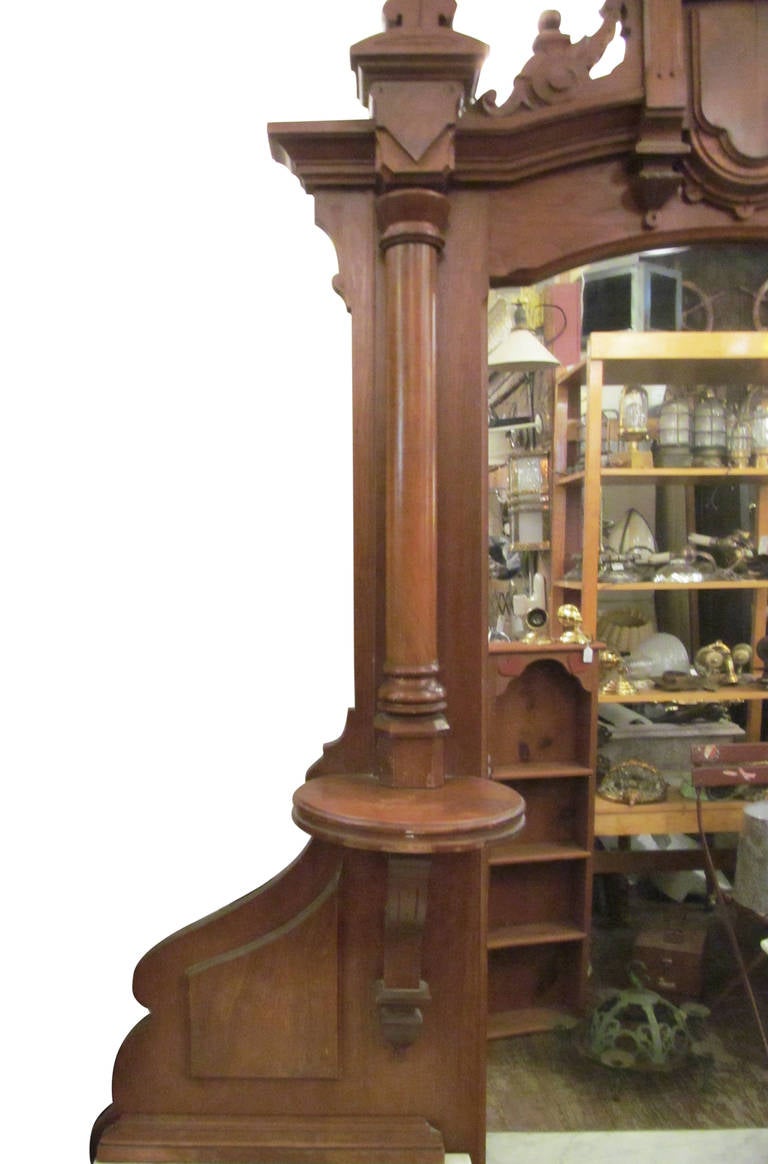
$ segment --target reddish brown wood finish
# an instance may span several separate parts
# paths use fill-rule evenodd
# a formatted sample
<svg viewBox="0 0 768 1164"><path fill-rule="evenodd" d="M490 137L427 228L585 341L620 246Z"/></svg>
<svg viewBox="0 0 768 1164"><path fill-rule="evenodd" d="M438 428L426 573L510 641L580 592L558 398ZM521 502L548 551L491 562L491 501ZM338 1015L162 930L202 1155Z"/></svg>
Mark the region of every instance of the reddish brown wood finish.
<svg viewBox="0 0 768 1164"><path fill-rule="evenodd" d="M591 80L580 49L549 18L512 106L472 98L485 47L453 31L451 0L388 2L385 32L353 47L352 61L371 120L271 126L272 149L315 197L318 222L332 237L340 262L336 285L351 312L354 405L355 702L342 737L326 749L296 801L305 826L334 841L314 840L294 865L267 887L162 943L136 969L136 995L151 1013L127 1038L115 1064L114 1105L97 1124L93 1140L100 1159L157 1161L436 1161L445 1150L467 1151L482 1164L485 1138L486 866L480 843L492 832L520 824L519 800L451 803L460 777L467 792L487 772L486 519L486 297L490 282L527 282L596 258L695 240L768 240L768 155L752 79L766 55L765 0L609 0L595 51L620 19L627 47L624 63L609 77ZM510 841L497 855L523 893L525 922L498 953L494 1002L544 983L539 1011L546 1017L580 978L586 916L545 915L560 906L552 872L556 861L581 865L588 888L591 821L577 820L579 836L546 837L558 809L545 769L530 765L520 776L531 786L533 863ZM564 928L544 959L531 906L542 886L545 920ZM591 766L580 759L551 778L572 803ZM415 795L416 801L388 816L383 793ZM409 1027L419 1034L406 1051L399 1032ZM424 848L407 850L416 823ZM487 784L504 795L504 778ZM749 67L732 66L745 51Z"/></svg>
<svg viewBox="0 0 768 1164"><path fill-rule="evenodd" d="M378 201L380 244L385 260L387 437L386 442L386 576L384 677L378 692L379 780L394 787L438 787L445 781L443 736L449 728L443 714L447 698L440 680L437 652L437 538L436 517L437 459L436 326L436 277L438 253L444 245L448 216L448 200L434 191L418 188L391 192Z"/></svg>
<svg viewBox="0 0 768 1164"><path fill-rule="evenodd" d="M506 790L496 789L483 778L452 778L435 790L386 787L372 775L344 776L311 780L294 793L294 820L307 831L350 847L401 853L461 852L477 847L501 835L515 833L523 824L523 800Z"/></svg>
<svg viewBox="0 0 768 1164"><path fill-rule="evenodd" d="M362 1158L369 1164L439 1164L444 1158L443 1144L438 1132L421 1119L404 1117L332 1117L313 1119L294 1114L288 1117L259 1117L243 1118L135 1116L109 1128L102 1139L99 1158L107 1164L174 1162L182 1159L189 1164L210 1164L211 1160L225 1161L229 1164L270 1164L278 1158L292 1164L311 1158L319 1164L358 1164Z"/></svg>

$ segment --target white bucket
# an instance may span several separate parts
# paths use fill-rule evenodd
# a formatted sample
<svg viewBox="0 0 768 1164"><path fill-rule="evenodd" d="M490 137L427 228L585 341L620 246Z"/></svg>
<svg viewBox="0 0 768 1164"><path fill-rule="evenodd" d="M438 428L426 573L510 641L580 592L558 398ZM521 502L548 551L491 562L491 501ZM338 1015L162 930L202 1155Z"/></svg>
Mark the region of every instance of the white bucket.
<svg viewBox="0 0 768 1164"><path fill-rule="evenodd" d="M738 843L734 895L737 902L761 915L768 916L768 801L758 801L745 805L743 823Z"/></svg>

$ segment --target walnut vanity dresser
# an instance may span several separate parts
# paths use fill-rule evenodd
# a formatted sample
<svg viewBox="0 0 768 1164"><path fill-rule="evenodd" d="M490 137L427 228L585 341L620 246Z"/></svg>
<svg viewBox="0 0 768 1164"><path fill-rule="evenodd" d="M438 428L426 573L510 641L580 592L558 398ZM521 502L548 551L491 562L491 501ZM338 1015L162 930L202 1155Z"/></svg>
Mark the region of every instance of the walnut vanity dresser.
<svg viewBox="0 0 768 1164"><path fill-rule="evenodd" d="M760 312L768 265L768 116L760 103L768 52L768 4L763 0L608 0L595 15L595 35L573 44L555 12L544 13L530 60L502 103L476 89L487 46L457 29L472 24L472 2L387 0L382 30L350 49L364 114L358 120L270 125L271 152L302 183L338 256L336 287L351 317L354 426L355 700L342 735L297 783L292 814L309 839L298 860L261 889L161 942L137 966L133 990L149 1014L127 1037L115 1061L112 1103L93 1128L93 1158L101 1164L317 1164L438 1164L451 1152L484 1164L486 1039L550 1027L584 1007L592 896L599 677L596 622L609 595L589 577L599 556L592 482L599 477L600 419L587 418L586 468L577 466L578 422L555 403L594 387L601 328L584 329L581 292L589 268L628 260L631 285L642 283L651 251L681 295L693 283L713 309L707 330L729 337L667 346L660 331L686 329L684 299L672 300L672 315L627 324L677 362L676 382L768 384L768 338ZM519 307L555 358L540 369L493 367L488 328L497 302L513 316ZM728 632L715 625L717 610L749 601L743 634L754 650L765 631L765 579L751 577L727 593L718 585L706 632L690 630L689 649ZM491 423L509 428L511 454L489 468L489 383L497 389ZM732 489L734 529L743 492L727 472L702 473L682 490ZM625 41L623 61L605 76L591 75L618 30ZM504 473L539 472L536 489L498 485ZM563 630L558 607L582 605L581 632ZM489 527L501 549L501 572L489 579ZM701 618L701 586L685 607L687 628ZM658 610L658 630L681 629L683 616ZM633 497L643 484L640 466L625 473ZM751 710L744 731L760 739L760 716ZM747 288L732 304L716 283ZM763 491L762 470L748 468L749 486Z"/></svg>

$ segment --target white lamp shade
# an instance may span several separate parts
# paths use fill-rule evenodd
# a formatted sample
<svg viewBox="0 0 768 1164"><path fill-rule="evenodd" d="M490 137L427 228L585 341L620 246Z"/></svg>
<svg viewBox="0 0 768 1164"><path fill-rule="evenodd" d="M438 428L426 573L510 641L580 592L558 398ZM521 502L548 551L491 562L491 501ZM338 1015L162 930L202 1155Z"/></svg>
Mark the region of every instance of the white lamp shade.
<svg viewBox="0 0 768 1164"><path fill-rule="evenodd" d="M542 367L559 365L559 360L526 328L516 328L509 331L501 341L489 354L488 360L489 368L492 372L507 371L531 371Z"/></svg>

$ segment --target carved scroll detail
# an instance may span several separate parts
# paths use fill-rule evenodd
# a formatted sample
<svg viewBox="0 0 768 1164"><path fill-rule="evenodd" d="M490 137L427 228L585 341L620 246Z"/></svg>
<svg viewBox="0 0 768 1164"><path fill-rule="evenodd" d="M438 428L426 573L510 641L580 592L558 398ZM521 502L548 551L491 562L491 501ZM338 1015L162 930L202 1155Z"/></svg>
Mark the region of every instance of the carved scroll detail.
<svg viewBox="0 0 768 1164"><path fill-rule="evenodd" d="M590 71L599 62L615 35L617 24L621 22L624 36L628 35L626 6L619 0L607 0L601 10L602 24L596 33L575 43L560 31L560 13L551 9L543 13L539 22L539 34L533 44L534 54L515 80L511 96L501 105L496 105L496 91L490 91L479 98L478 107L491 116L505 116L523 110L532 110L557 104L572 97L581 86L590 82Z"/></svg>
<svg viewBox="0 0 768 1164"><path fill-rule="evenodd" d="M376 1002L383 1034L395 1050L402 1052L416 1040L423 1022L422 1007L430 1001L429 985L422 979L422 942L427 909L428 887L431 862L423 857L391 856L388 862L388 888L385 918L385 939L383 977L376 983Z"/></svg>

